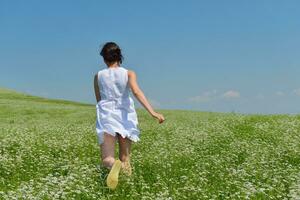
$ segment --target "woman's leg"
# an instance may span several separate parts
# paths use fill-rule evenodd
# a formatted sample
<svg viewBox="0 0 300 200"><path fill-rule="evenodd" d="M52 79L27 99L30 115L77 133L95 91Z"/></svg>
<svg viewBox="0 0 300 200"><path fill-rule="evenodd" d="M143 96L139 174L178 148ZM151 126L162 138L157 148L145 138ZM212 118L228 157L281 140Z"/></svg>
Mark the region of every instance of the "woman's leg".
<svg viewBox="0 0 300 200"><path fill-rule="evenodd" d="M102 144L100 145L101 153L102 163L106 168L111 169L115 161L114 154L115 156L115 146L116 138L113 136L107 133L104 133L104 140Z"/></svg>
<svg viewBox="0 0 300 200"><path fill-rule="evenodd" d="M119 151L119 159L123 162L130 161L130 156L131 144L131 140L130 140L127 138L123 138L121 135L117 134L118 135Z"/></svg>
<svg viewBox="0 0 300 200"><path fill-rule="evenodd" d="M123 138L121 135L117 134L118 135L119 151L119 158L122 162L122 167L127 174L130 175L131 175L130 157L131 144L131 140L130 140L127 138Z"/></svg>

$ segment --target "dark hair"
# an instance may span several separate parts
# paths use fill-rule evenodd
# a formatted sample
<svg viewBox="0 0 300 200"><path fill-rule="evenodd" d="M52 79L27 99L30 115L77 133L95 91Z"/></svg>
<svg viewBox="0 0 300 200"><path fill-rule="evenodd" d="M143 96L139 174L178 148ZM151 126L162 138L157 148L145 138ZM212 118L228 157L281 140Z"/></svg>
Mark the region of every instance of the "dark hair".
<svg viewBox="0 0 300 200"><path fill-rule="evenodd" d="M122 56L120 47L115 43L113 42L107 42L102 48L100 54L106 62L118 62L122 63L123 59L123 56Z"/></svg>

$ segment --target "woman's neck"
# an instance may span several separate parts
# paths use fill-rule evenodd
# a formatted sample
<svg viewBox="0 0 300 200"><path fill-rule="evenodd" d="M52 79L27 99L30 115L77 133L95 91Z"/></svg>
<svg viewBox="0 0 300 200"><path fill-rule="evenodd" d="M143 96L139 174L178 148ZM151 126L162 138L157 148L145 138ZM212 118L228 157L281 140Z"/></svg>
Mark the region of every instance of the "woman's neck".
<svg viewBox="0 0 300 200"><path fill-rule="evenodd" d="M111 63L107 64L108 68L114 68L119 67L119 63L117 62L111 64L109 64Z"/></svg>

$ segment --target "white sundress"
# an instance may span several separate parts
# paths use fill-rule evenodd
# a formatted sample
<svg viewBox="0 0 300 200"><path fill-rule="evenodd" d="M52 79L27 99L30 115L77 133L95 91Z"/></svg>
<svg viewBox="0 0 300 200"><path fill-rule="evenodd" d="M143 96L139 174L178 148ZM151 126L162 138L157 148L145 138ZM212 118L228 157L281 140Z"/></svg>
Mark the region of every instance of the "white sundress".
<svg viewBox="0 0 300 200"><path fill-rule="evenodd" d="M119 66L118 67L108 68L103 69L98 72L98 84L100 91L100 95L101 99L96 105L96 111L97 115L96 122L96 130L98 138L98 143L101 144L103 143L103 136L104 132L116 137L116 132L120 134L124 138L126 137L135 142L140 141L139 137L140 131L138 127L138 123L137 114L135 110L134 102L130 95L130 87L128 81L128 70L123 67Z"/></svg>

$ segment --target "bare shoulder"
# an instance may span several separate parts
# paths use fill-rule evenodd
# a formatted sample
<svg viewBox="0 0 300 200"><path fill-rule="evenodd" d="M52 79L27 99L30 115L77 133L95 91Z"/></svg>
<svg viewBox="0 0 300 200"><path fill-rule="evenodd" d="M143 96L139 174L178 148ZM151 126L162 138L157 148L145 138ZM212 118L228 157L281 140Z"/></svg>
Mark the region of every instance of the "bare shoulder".
<svg viewBox="0 0 300 200"><path fill-rule="evenodd" d="M132 70L127 70L128 72L128 77L132 77L132 78L136 77L136 75L134 71Z"/></svg>

